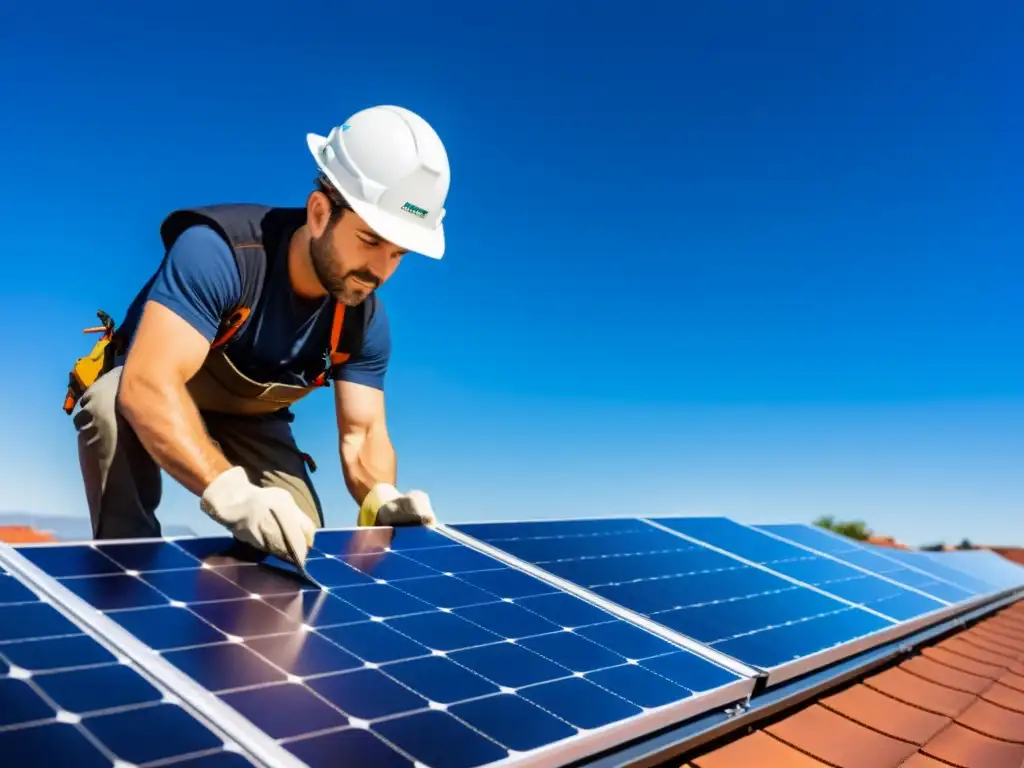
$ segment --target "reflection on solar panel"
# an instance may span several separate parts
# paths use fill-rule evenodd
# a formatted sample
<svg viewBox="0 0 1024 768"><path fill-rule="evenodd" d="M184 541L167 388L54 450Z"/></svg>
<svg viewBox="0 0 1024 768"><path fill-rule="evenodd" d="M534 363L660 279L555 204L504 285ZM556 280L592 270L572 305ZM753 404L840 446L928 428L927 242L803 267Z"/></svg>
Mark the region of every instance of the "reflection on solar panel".
<svg viewBox="0 0 1024 768"><path fill-rule="evenodd" d="M892 549L878 553L883 557L900 563L909 567L930 575L945 582L970 591L974 594L984 594L996 591L999 587L995 584L976 577L970 573L960 570L938 561L933 560L923 553ZM870 547L871 551L877 551L874 547Z"/></svg>
<svg viewBox="0 0 1024 768"><path fill-rule="evenodd" d="M10 763L124 766L348 765L453 767L566 765L694 717L743 704L761 683L770 686L1004 598L1024 585L1024 570L990 553L929 554L882 550L806 526L743 526L723 518L609 518L592 520L466 524L439 528L321 530L307 564L315 585L287 565L222 537L64 545L0 546L0 666L0 755Z"/></svg>
<svg viewBox="0 0 1024 768"><path fill-rule="evenodd" d="M915 567L908 567L891 558L888 553L882 554L843 537L837 536L815 527L800 524L756 525L759 529L833 557L847 563L913 588L951 604L963 601L990 591L985 589L972 589L934 576Z"/></svg>
<svg viewBox="0 0 1024 768"><path fill-rule="evenodd" d="M0 574L0 760L5 765L22 766L72 765L76 768L111 767L117 762L140 765L160 761L159 765L225 767L252 765L248 760L235 752L225 751L225 741L182 708L156 683L149 680L5 571Z"/></svg>
<svg viewBox="0 0 1024 768"><path fill-rule="evenodd" d="M653 518L654 522L699 541L725 550L843 599L870 609L896 621L902 621L944 608L946 603L882 577L819 554L724 518Z"/></svg>
<svg viewBox="0 0 1024 768"><path fill-rule="evenodd" d="M973 576L1002 589L1024 586L1024 568L989 550L964 550L960 551L908 553L905 554L917 554L943 566L954 569L959 573Z"/></svg>
<svg viewBox="0 0 1024 768"><path fill-rule="evenodd" d="M515 758L538 749L542 765L564 762L710 709L741 701L753 691L753 681L539 579L430 529L319 531L308 565L309 574L327 589L318 590L269 557L259 564L227 538L68 546L37 545L18 548L20 555L138 639L310 766L337 765L341 754L350 765L478 766Z"/></svg>
<svg viewBox="0 0 1024 768"><path fill-rule="evenodd" d="M893 620L724 553L693 542L639 519L603 519L509 523L474 523L451 526L490 545L731 656L747 664L768 668L777 667L893 626Z"/></svg>

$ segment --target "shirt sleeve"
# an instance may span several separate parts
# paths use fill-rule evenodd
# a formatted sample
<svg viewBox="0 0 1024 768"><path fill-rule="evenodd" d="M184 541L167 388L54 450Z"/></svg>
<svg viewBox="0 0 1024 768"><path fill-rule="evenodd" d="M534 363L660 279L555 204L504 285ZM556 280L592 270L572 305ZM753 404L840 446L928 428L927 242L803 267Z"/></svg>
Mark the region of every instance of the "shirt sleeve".
<svg viewBox="0 0 1024 768"><path fill-rule="evenodd" d="M382 390L391 352L391 340L389 323L383 302L378 300L376 304L376 310L367 328L361 350L344 363L334 368L334 380L360 384Z"/></svg>
<svg viewBox="0 0 1024 768"><path fill-rule="evenodd" d="M231 247L212 229L204 224L188 228L180 235L168 253L151 286L148 299L164 306L180 316L208 340L212 342L224 316L234 309L241 296L241 280Z"/></svg>

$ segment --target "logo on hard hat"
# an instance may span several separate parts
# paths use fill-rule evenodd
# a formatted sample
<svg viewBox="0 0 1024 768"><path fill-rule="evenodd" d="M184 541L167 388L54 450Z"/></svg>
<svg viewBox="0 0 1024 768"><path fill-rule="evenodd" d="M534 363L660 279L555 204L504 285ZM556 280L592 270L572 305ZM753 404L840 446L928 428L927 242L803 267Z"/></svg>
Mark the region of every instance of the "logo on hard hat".
<svg viewBox="0 0 1024 768"><path fill-rule="evenodd" d="M402 210L412 214L421 218L423 218L427 215L428 211L417 206L409 202L405 202L402 208Z"/></svg>

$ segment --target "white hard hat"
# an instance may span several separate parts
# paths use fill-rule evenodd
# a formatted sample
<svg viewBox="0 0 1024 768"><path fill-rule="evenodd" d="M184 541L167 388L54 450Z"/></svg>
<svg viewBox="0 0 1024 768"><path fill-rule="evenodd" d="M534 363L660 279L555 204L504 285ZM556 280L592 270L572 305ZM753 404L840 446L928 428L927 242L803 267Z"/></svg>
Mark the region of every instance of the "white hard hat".
<svg viewBox="0 0 1024 768"><path fill-rule="evenodd" d="M443 257L445 242L441 221L445 212L444 206L450 183L450 168L443 143L430 125L418 115L404 108L384 105L359 111L325 137L314 134L307 134L308 146L322 172L359 216L383 238L405 249L436 259Z"/></svg>

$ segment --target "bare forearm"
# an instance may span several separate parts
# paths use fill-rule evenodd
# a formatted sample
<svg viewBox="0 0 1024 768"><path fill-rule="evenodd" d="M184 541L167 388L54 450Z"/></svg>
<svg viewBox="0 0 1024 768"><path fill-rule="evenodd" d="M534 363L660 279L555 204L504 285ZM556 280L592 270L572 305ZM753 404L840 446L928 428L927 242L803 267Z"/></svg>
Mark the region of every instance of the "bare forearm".
<svg viewBox="0 0 1024 768"><path fill-rule="evenodd" d="M397 480L397 460L395 451L385 430L371 430L363 435L349 435L342 438L340 449L343 472L346 485L355 502L360 505L373 486L379 483L395 484Z"/></svg>
<svg viewBox="0 0 1024 768"><path fill-rule="evenodd" d="M231 465L208 436L198 411L186 388L180 384L148 381L140 378L129 378L122 381L119 397L119 409L136 433L145 448L155 461L177 481L197 495L201 495L206 486Z"/></svg>

